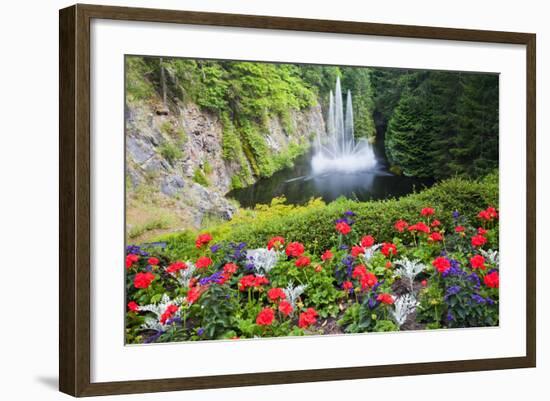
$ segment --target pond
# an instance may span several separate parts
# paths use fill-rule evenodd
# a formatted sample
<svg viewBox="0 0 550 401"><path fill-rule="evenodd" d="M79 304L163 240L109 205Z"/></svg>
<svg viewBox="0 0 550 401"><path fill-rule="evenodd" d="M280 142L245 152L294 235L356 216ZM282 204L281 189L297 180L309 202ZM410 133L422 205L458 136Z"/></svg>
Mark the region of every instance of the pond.
<svg viewBox="0 0 550 401"><path fill-rule="evenodd" d="M305 204L312 198L321 198L326 202L330 202L342 196L359 201L377 200L398 197L430 187L434 183L434 179L417 178L394 175L388 171L388 165L382 152L378 148L376 152L377 164L375 168L371 170L345 174L341 173L326 173L319 175L313 175L311 165L311 153L301 156L295 160L294 167L281 170L269 178L261 179L249 187L234 190L228 193L227 197L236 199L242 207L253 207L257 204L269 204L274 197L285 196L289 204Z"/></svg>

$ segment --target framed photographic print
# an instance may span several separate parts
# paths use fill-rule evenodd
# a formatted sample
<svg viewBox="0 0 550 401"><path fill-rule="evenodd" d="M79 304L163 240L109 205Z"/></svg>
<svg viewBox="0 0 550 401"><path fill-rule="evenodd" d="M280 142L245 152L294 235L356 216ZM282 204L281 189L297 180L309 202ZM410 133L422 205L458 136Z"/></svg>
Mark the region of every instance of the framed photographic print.
<svg viewBox="0 0 550 401"><path fill-rule="evenodd" d="M533 367L536 359L535 266L535 34L83 5L60 10L60 391L76 396L84 396Z"/></svg>

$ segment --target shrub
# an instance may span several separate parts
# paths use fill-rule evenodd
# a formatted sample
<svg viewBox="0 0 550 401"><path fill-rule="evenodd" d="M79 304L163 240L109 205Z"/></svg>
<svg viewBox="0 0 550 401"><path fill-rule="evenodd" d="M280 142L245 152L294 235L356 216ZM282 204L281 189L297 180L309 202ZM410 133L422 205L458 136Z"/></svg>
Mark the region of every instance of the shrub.
<svg viewBox="0 0 550 401"><path fill-rule="evenodd" d="M196 167L194 171L193 179L194 181L195 182L203 186L207 187L209 186L209 182L207 178L204 174L202 170L198 167Z"/></svg>
<svg viewBox="0 0 550 401"><path fill-rule="evenodd" d="M182 158L183 154L181 150L175 145L169 142L164 142L160 147L160 152L162 156L172 164L177 160Z"/></svg>

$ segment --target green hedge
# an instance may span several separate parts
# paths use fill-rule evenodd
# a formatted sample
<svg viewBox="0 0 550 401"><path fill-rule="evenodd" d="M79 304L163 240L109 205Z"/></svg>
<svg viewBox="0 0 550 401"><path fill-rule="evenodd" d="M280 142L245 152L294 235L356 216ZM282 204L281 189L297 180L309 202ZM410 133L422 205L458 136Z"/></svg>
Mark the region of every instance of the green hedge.
<svg viewBox="0 0 550 401"><path fill-rule="evenodd" d="M339 240L334 228L334 221L342 216L345 211L350 210L356 214L353 230L362 234L372 234L379 241L390 241L395 233L393 226L396 220L404 219L412 223L420 220L419 211L424 207L432 207L436 209L436 216L444 225L452 224L452 212L456 210L466 219L473 220L479 211L489 206L498 206L498 175L493 173L480 180L469 180L461 178L453 178L440 182L429 189L400 198L380 201L358 202L342 198L327 205L319 199L310 201L309 205L301 206L286 205L282 199L274 199L271 205L259 205L254 209L241 209L232 220L204 229L213 235L215 242L227 241L246 242L249 248L264 246L271 236L281 235L289 241L299 241L304 243L310 252L319 252L335 244ZM198 255L194 243L196 232L186 231L161 238L168 243L167 251L175 258L188 258Z"/></svg>

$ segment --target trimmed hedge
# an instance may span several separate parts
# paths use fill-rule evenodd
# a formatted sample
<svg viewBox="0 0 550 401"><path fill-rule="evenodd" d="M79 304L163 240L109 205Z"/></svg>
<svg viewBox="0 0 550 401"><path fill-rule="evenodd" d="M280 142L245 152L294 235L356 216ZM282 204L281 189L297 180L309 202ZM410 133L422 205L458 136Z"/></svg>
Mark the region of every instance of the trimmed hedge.
<svg viewBox="0 0 550 401"><path fill-rule="evenodd" d="M215 242L229 241L236 242L246 242L249 248L263 247L269 238L275 235L281 235L289 241L299 241L308 245L309 251L318 253L338 242L338 236L334 228L334 221L342 216L345 211L350 210L355 213L353 230L362 234L374 235L378 242L391 241L394 235L393 225L399 218L414 223L420 219L419 212L423 207L433 207L436 211L436 216L443 224L451 224L453 211L458 210L462 217L472 222L479 211L489 206L498 207L498 175L493 173L479 180L471 180L460 178L453 178L443 181L424 191L399 198L380 201L359 202L342 198L327 205L319 199L312 200L305 206L286 205L281 198L274 199L271 205L259 205L252 209L240 209L231 221L221 223L203 230L212 234ZM167 243L167 252L174 258L190 258L198 255L194 243L197 232L186 231L160 238Z"/></svg>

